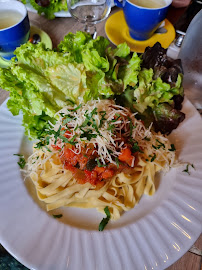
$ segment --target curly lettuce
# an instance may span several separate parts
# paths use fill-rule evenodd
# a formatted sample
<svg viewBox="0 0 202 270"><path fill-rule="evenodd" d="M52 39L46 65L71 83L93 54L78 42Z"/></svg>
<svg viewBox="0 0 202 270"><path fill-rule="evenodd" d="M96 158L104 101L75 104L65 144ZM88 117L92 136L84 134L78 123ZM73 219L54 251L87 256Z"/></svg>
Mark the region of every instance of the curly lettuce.
<svg viewBox="0 0 202 270"><path fill-rule="evenodd" d="M131 109L131 111L137 112L139 117L149 124L154 121L154 126L157 130L167 134L183 120L184 115L180 111L183 98L183 91L182 82L183 76L178 61L173 62L167 59L160 48L160 55L152 49L146 50L145 54L140 56L136 53L130 53L130 49L126 43L120 44L115 48L109 47L109 41L103 37L98 37L94 39L87 33L79 31L74 34L70 33L64 37L57 49L53 50L46 49L44 45L41 43L35 45L28 42L16 49L15 53L16 57L12 59L10 66L4 69L0 69L0 87L10 92L10 98L7 104L8 108L14 115L18 115L21 110L23 113L23 124L27 135L31 138L39 138L44 134L48 122L54 122L56 119L55 113L68 104L86 102L92 99L103 98L115 98L116 102ZM162 123L167 123L166 128Z"/></svg>

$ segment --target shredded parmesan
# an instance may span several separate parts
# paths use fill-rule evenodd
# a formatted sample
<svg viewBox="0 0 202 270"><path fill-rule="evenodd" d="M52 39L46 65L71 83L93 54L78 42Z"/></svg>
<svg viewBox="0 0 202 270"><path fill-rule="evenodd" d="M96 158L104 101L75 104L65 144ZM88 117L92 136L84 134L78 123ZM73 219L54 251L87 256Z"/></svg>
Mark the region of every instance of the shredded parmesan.
<svg viewBox="0 0 202 270"><path fill-rule="evenodd" d="M66 143L66 140L74 145L74 150L70 149L76 154L80 154L83 146L87 144L92 144L94 147L94 152L99 156L99 160L104 164L109 162L116 165L116 159L121 153L125 146L125 143L123 137L132 139L140 148L149 161L155 162L156 156L166 163L164 169L168 170L170 166L174 164L175 158L175 152L169 151L170 145L168 138L158 132L158 134L151 132L152 125L147 129L141 121L136 119L134 114L124 107L117 105L111 100L93 100L79 106L68 106L56 113L58 120L53 127L55 134L59 132L58 136L51 134L49 140L48 148L55 152L51 145L57 145L62 150ZM29 158L35 162L28 162L33 167L37 167L40 161L38 161L35 153ZM135 157L132 162L131 167L134 167L135 161ZM42 151L48 151L44 147Z"/></svg>

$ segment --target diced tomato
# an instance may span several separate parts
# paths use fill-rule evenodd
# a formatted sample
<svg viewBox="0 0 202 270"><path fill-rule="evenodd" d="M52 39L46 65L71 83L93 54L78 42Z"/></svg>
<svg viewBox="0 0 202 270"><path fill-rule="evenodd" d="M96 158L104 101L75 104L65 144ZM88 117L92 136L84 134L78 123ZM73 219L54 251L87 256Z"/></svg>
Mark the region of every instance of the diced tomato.
<svg viewBox="0 0 202 270"><path fill-rule="evenodd" d="M78 168L76 168L67 162L65 162L64 165L65 169L66 169L72 172L73 173L75 173L77 169Z"/></svg>
<svg viewBox="0 0 202 270"><path fill-rule="evenodd" d="M105 168L104 167L100 167L96 166L94 170L99 174L103 173L105 170Z"/></svg>
<svg viewBox="0 0 202 270"><path fill-rule="evenodd" d="M119 158L119 160L124 162L129 159L130 159L131 155L131 150L129 148L125 148L121 150L121 153L118 158Z"/></svg>
<svg viewBox="0 0 202 270"><path fill-rule="evenodd" d="M57 150L58 151L62 149L58 146L53 144L54 145L51 145L53 149Z"/></svg>
<svg viewBox="0 0 202 270"><path fill-rule="evenodd" d="M76 155L72 150L66 147L64 147L63 156L64 154L65 159L69 161L70 160Z"/></svg>
<svg viewBox="0 0 202 270"><path fill-rule="evenodd" d="M74 168L76 169L74 175L74 177L78 180L83 180L85 184L85 182L86 176L84 171L83 171L79 169Z"/></svg>
<svg viewBox="0 0 202 270"><path fill-rule="evenodd" d="M89 178L91 177L91 173L93 172L86 170L84 170L86 177Z"/></svg>
<svg viewBox="0 0 202 270"><path fill-rule="evenodd" d="M88 182L92 184L92 185L96 185L98 179L97 175L98 176L96 171L92 171L84 170L86 177L85 182Z"/></svg>
<svg viewBox="0 0 202 270"><path fill-rule="evenodd" d="M132 165L132 160L133 162L134 157L131 153L131 150L129 148L125 148L121 150L121 153L118 158L119 160L125 162L130 166Z"/></svg>
<svg viewBox="0 0 202 270"><path fill-rule="evenodd" d="M102 178L105 179L106 179L110 178L114 175L115 171L111 169L105 169L105 170L102 174Z"/></svg>

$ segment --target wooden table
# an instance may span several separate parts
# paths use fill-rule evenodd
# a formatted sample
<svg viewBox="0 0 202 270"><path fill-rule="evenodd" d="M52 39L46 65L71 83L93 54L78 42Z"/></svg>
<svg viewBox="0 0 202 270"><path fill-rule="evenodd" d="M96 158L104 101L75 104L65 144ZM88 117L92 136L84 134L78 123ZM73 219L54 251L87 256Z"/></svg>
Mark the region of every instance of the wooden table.
<svg viewBox="0 0 202 270"><path fill-rule="evenodd" d="M57 45L63 38L68 32L75 32L78 30L83 30L83 25L77 22L72 18L57 18L51 21L49 21L43 17L33 13L29 13L29 16L31 24L36 26L48 33L51 38L53 43L53 47L56 47ZM189 251L184 256L166 270L198 270L202 269L202 257L193 253ZM180 9L176 9L171 7L167 16L170 21L175 24L178 18L183 14L185 10L184 8ZM105 31L104 29L105 21L97 24L97 29L98 35L102 35L102 36L106 37ZM9 93L1 89L0 90L0 104L8 97ZM202 233L201 235L194 245L198 249L202 250ZM111 12L113 14L119 10L117 7L114 7ZM194 248L191 249L194 251Z"/></svg>

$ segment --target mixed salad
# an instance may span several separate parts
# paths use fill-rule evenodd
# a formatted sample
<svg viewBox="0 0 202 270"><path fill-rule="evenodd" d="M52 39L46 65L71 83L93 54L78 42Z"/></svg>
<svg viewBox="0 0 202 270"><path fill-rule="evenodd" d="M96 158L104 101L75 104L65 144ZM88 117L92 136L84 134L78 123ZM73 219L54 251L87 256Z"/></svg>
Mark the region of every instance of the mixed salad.
<svg viewBox="0 0 202 270"><path fill-rule="evenodd" d="M184 95L182 85L183 73L180 60L171 60L166 55L166 50L162 48L160 44L156 43L153 47L148 47L143 54L131 53L129 48L126 43L121 44L114 48L110 47L108 40L100 36L93 40L90 34L78 31L74 34L70 33L64 37L56 49L52 50L46 49L42 43L36 44L27 43L16 49L15 53L16 57L12 59L11 65L6 69L0 69L0 87L10 92L10 98L7 105L13 115L18 115L22 110L23 114L23 124L26 134L31 139L39 139L43 138L50 123L54 124L57 119L56 112L68 105L84 103L93 99L111 99L115 100L116 104L129 108L132 112L136 112L138 118L143 120L147 127L152 123L155 131L159 131L164 134L168 134L180 124L184 120L185 116L181 111L182 103Z"/></svg>
<svg viewBox="0 0 202 270"><path fill-rule="evenodd" d="M68 11L67 4L66 0L22 0L20 1L24 4L28 4L29 3L38 13L39 15L44 14L47 19L54 19L55 17L54 13L61 11Z"/></svg>

